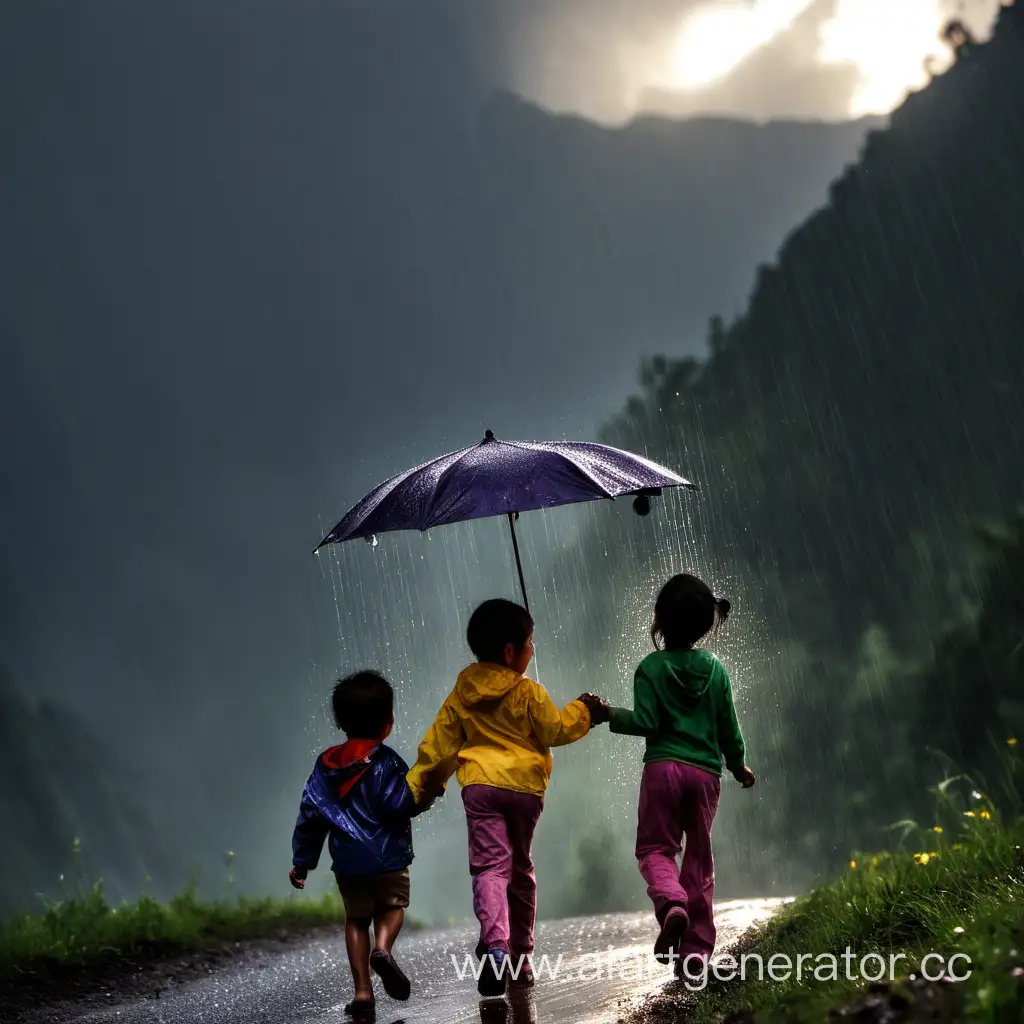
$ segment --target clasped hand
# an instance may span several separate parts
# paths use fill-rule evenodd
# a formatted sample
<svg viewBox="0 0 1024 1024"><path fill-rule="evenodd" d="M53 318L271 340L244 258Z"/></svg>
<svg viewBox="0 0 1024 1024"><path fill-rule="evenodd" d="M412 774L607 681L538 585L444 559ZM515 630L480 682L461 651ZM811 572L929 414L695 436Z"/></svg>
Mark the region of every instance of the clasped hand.
<svg viewBox="0 0 1024 1024"><path fill-rule="evenodd" d="M590 717L592 726L596 726L610 721L611 715L611 706L606 700L595 694L587 692L581 695L578 699L587 707Z"/></svg>

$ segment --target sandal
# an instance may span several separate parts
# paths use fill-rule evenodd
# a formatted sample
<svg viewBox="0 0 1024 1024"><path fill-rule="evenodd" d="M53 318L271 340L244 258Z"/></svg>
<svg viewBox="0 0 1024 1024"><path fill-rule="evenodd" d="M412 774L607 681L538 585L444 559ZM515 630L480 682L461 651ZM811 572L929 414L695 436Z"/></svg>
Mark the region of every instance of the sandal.
<svg viewBox="0 0 1024 1024"><path fill-rule="evenodd" d="M375 1014L375 1000L372 998L355 998L345 1005L344 1010L345 1014L359 1020L365 1020L372 1019Z"/></svg>
<svg viewBox="0 0 1024 1024"><path fill-rule="evenodd" d="M371 969L381 980L387 995L396 1000L404 1001L409 999L411 991L411 985L409 980L390 953L378 948L371 952L369 960Z"/></svg>
<svg viewBox="0 0 1024 1024"><path fill-rule="evenodd" d="M509 954L505 949L499 947L489 950L484 959L478 981L478 993L485 998L492 998L505 996L508 978Z"/></svg>
<svg viewBox="0 0 1024 1024"><path fill-rule="evenodd" d="M667 911L661 925L661 929L654 945L654 956L660 963L668 963L677 954L689 924L688 914L682 906L673 906Z"/></svg>

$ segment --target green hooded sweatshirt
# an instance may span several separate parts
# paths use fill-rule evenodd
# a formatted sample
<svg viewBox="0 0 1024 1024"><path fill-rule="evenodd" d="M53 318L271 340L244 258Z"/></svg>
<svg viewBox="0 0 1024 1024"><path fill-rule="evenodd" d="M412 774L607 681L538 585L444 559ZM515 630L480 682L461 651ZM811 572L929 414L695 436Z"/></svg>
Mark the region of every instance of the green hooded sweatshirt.
<svg viewBox="0 0 1024 1024"><path fill-rule="evenodd" d="M734 706L730 681L726 671L714 654L702 649L657 651L647 656L637 668L634 679L634 709L612 708L611 732L647 737L644 763L671 760L682 762L721 775L723 758L728 770L736 777L745 765L745 749Z"/></svg>

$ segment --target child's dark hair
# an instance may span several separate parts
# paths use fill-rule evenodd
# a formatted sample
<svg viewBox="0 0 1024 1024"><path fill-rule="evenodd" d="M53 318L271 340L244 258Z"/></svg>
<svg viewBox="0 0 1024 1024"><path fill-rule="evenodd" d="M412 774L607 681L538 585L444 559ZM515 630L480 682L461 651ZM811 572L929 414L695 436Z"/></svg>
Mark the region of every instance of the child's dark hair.
<svg viewBox="0 0 1024 1024"><path fill-rule="evenodd" d="M656 649L688 649L712 630L718 621L724 621L728 616L731 605L727 599L715 596L709 587L699 578L690 574L679 574L674 576L662 587L655 604L654 620L651 629L651 637Z"/></svg>
<svg viewBox="0 0 1024 1024"><path fill-rule="evenodd" d="M394 704L393 690L389 682L376 671L361 671L337 681L332 694L332 707L335 724L351 738L375 739L380 737L391 722Z"/></svg>
<svg viewBox="0 0 1024 1024"><path fill-rule="evenodd" d="M534 627L534 622L525 607L504 599L493 599L484 602L471 614L467 629L467 642L474 655L481 661L503 664L506 645L512 643L517 651L522 648Z"/></svg>

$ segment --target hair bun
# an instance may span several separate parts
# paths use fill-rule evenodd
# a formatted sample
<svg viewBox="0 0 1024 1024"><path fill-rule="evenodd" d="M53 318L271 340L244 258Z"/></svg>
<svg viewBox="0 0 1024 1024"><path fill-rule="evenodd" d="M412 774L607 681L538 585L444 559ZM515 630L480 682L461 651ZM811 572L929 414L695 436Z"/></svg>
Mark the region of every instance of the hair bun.
<svg viewBox="0 0 1024 1024"><path fill-rule="evenodd" d="M723 620L727 618L731 609L731 602L727 599L723 597L715 597L715 603L718 613Z"/></svg>

